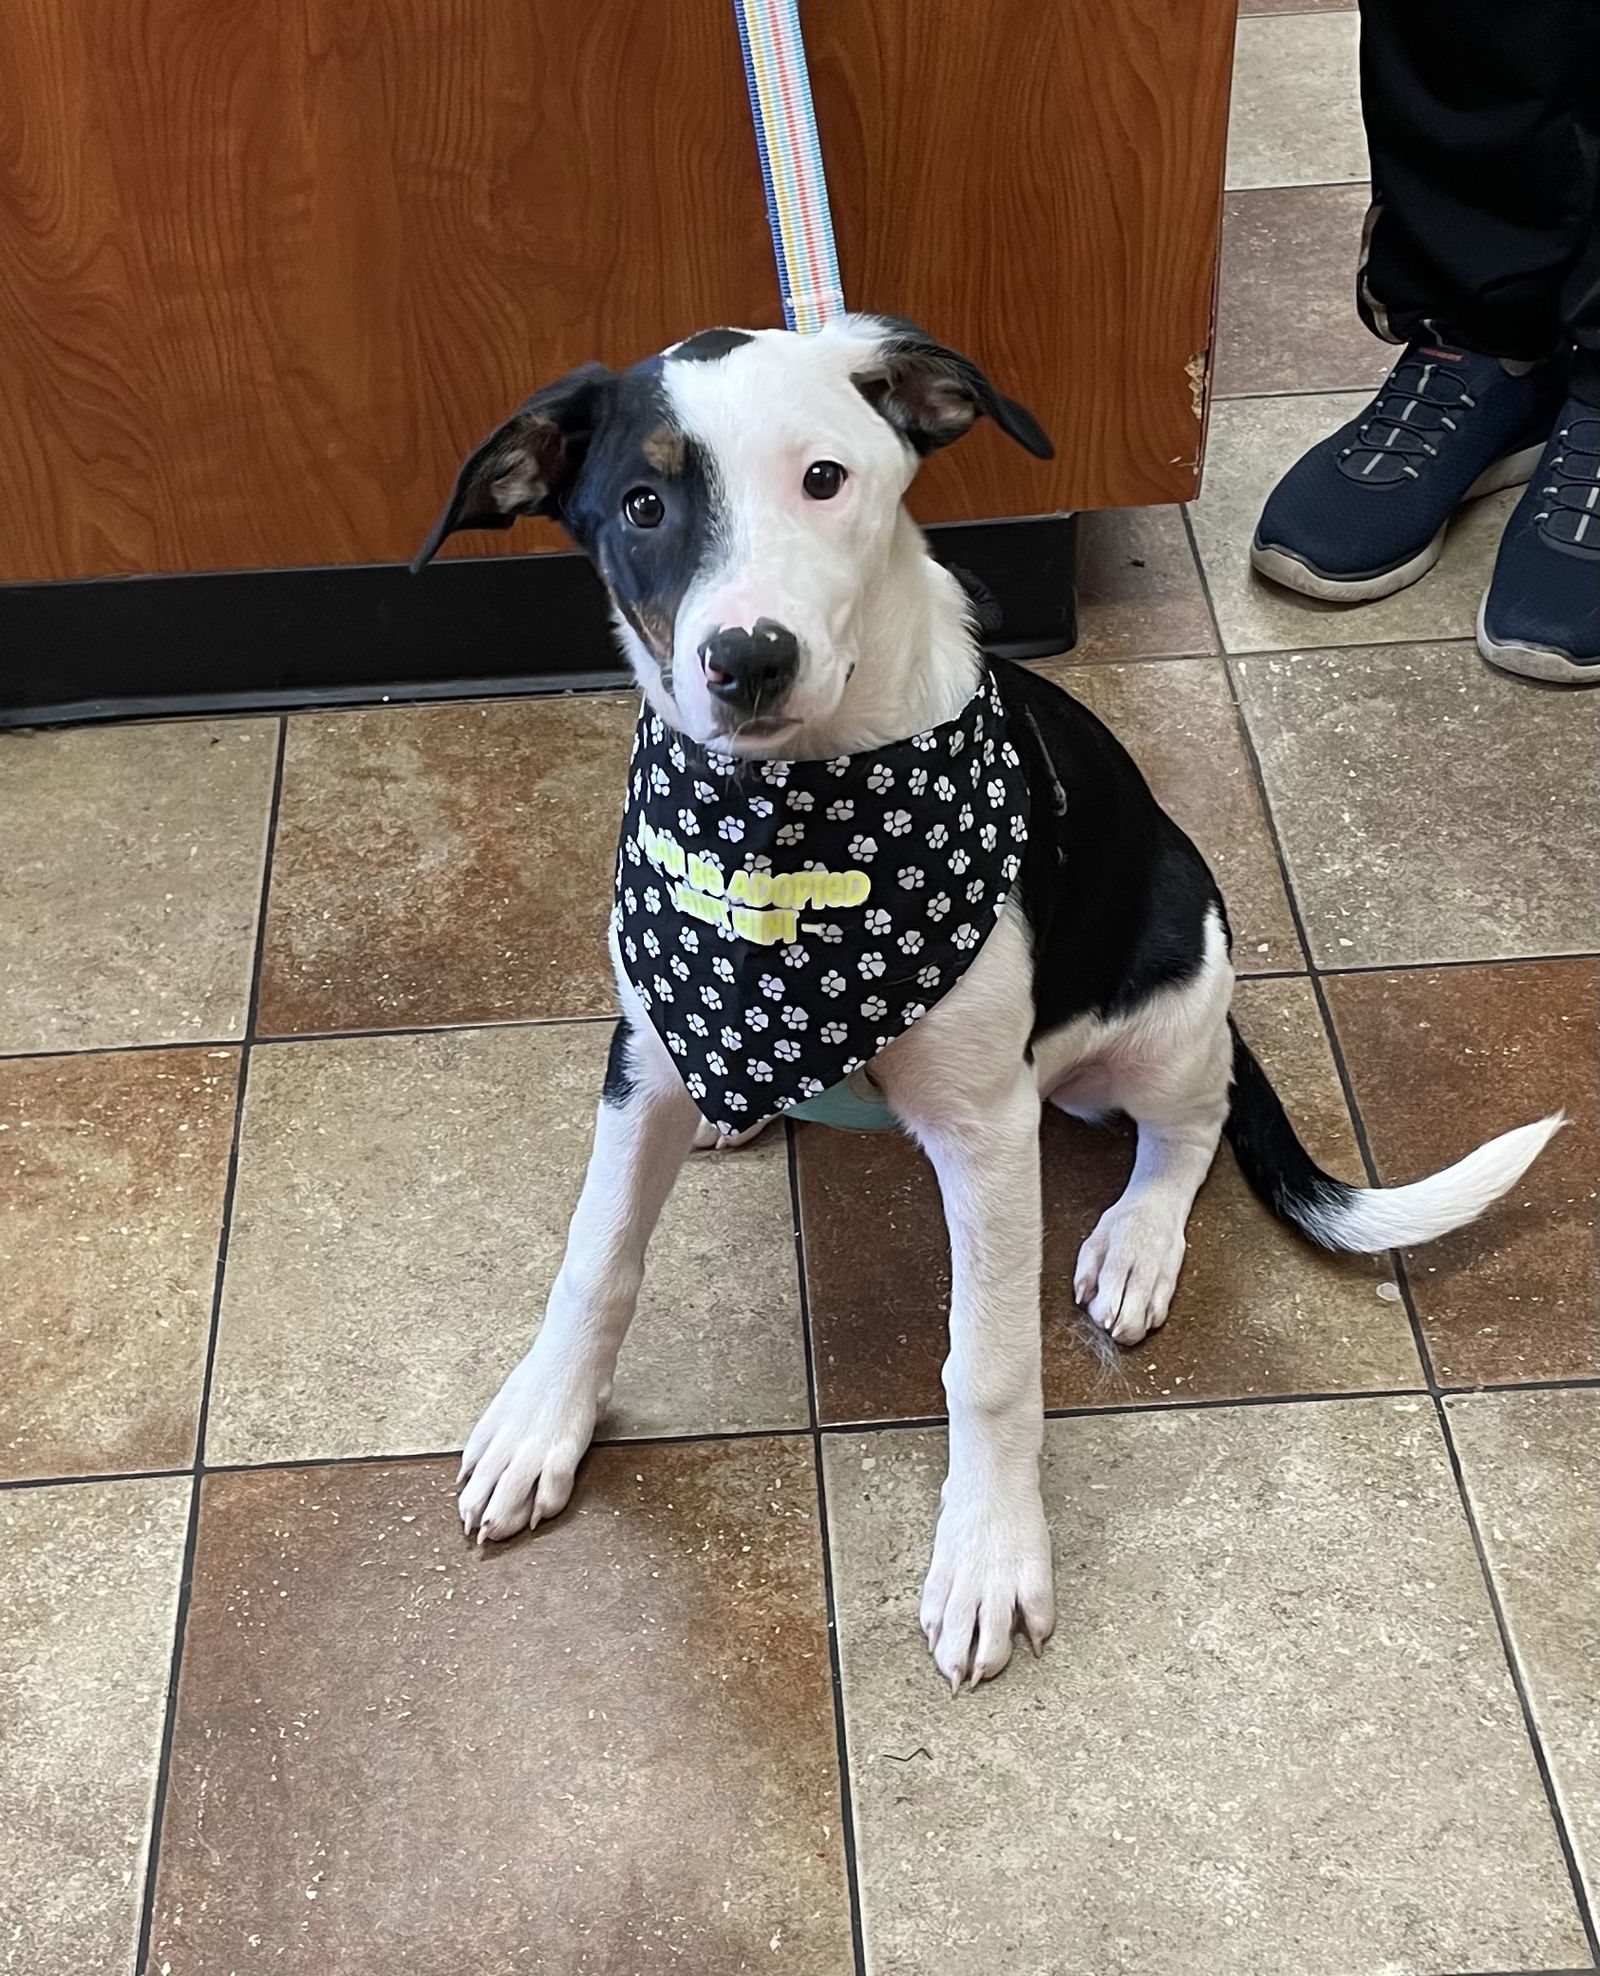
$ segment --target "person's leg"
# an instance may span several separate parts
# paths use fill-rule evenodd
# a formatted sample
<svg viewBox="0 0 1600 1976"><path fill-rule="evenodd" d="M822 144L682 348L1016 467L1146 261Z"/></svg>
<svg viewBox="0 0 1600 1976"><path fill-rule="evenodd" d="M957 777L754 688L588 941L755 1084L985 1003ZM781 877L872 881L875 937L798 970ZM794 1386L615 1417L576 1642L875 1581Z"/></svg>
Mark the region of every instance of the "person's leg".
<svg viewBox="0 0 1600 1976"><path fill-rule="evenodd" d="M1579 90L1576 128L1591 198L1584 240L1564 279L1560 295L1561 326L1573 341L1569 395L1528 487L1507 525L1478 621L1478 646L1484 659L1506 671L1563 684L1600 685L1600 182L1600 7L1589 7L1573 66Z"/></svg>
<svg viewBox="0 0 1600 1976"><path fill-rule="evenodd" d="M1563 321L1574 342L1570 387L1573 396L1588 408L1600 410L1600 185L1596 185L1586 245L1563 287ZM1594 81L1588 133L1592 149L1600 154L1600 70L1596 70ZM1593 61L1600 66L1600 9L1596 9Z"/></svg>
<svg viewBox="0 0 1600 1976"><path fill-rule="evenodd" d="M1504 359L1531 361L1549 356L1562 341L1561 288L1586 236L1593 208L1595 161L1580 123L1580 37L1595 9L1588 0L1361 0L1361 91L1374 195L1358 281L1358 306L1368 325L1392 342L1432 339Z"/></svg>
<svg viewBox="0 0 1600 1976"><path fill-rule="evenodd" d="M1265 505L1251 557L1259 573L1314 598L1354 602L1385 596L1418 579L1439 557L1450 517L1463 501L1528 479L1559 410L1562 394L1561 282L1581 249L1591 203L1592 162L1584 153L1572 70L1581 0L1362 0L1362 89L1375 188L1358 277L1359 307L1372 328L1408 347L1373 403L1294 466Z"/></svg>

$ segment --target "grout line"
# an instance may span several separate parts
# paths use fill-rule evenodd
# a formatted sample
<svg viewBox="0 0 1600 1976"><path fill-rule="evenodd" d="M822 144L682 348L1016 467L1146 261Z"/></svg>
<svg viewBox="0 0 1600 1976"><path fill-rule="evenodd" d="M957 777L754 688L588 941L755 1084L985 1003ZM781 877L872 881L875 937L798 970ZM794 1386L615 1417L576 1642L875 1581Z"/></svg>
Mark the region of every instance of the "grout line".
<svg viewBox="0 0 1600 1976"><path fill-rule="evenodd" d="M0 1493L18 1493L34 1489L69 1487L100 1483L111 1484L154 1480L181 1479L193 1476L194 1469L187 1467L141 1469L48 1476L8 1478L0 1481Z"/></svg>
<svg viewBox="0 0 1600 1976"><path fill-rule="evenodd" d="M1600 1388L1600 1375L1578 1375L1567 1379L1557 1378L1523 1381L1504 1389L1492 1384L1452 1385L1439 1383L1439 1393L1447 1398L1491 1396L1502 1390L1510 1392L1540 1392L1574 1390L1589 1390Z"/></svg>
<svg viewBox="0 0 1600 1976"><path fill-rule="evenodd" d="M205 1445L227 1258L237 1180L251 1047L248 1038L253 1027L259 998L268 892L282 788L287 721L280 716L257 913L245 1041L240 1046L234 1117L221 1214L207 1344L197 1416L193 1476L155 1787L151 1807L149 1840L135 1961L135 1976L142 1976L149 1958L161 1845L176 1725L178 1694L198 1541Z"/></svg>
<svg viewBox="0 0 1600 1976"><path fill-rule="evenodd" d="M82 1046L33 1051L0 1051L0 1063L56 1060L92 1056L108 1056L169 1051L199 1050L203 1051L236 1050L241 1046L241 1036L202 1038L191 1041L167 1039L155 1042L142 1042L102 1045L90 1044Z"/></svg>
<svg viewBox="0 0 1600 1976"><path fill-rule="evenodd" d="M1444 1400L1413 1293L1404 1253L1391 1249L1389 1257L1439 1433L1447 1451L1459 1503L1475 1553L1504 1660L1565 1866L1575 1907L1591 1957L1600 1963L1600 1940L1540 1734L1468 1492ZM1298 933L1307 952L1308 973L1369 1184L1381 1185L1377 1163L1322 977L1311 954L1251 731L1235 694L1235 703Z"/></svg>
<svg viewBox="0 0 1600 1976"><path fill-rule="evenodd" d="M1534 967L1571 962L1591 961L1600 957L1590 951L1496 957L1457 957L1424 961L1401 961L1320 965L1315 970L1322 978L1339 980L1349 976L1431 973L1440 971L1524 966ZM1237 971L1236 978L1240 985L1258 981L1304 979L1307 968L1271 968L1263 971Z"/></svg>
<svg viewBox="0 0 1600 1976"><path fill-rule="evenodd" d="M818 1423L817 1396L795 1135L792 1125L785 1119L784 1129L801 1327L817 1497L818 1522L841 1809L841 1838L844 1856L855 1976L865 1976L866 1966L855 1833L853 1785L843 1689L822 1441Z"/></svg>
<svg viewBox="0 0 1600 1976"><path fill-rule="evenodd" d="M435 1448L346 1455L319 1455L204 1464L201 1469L162 1468L0 1479L0 1494L105 1483L176 1479L199 1473L205 1477L363 1466L393 1466L457 1459L459 1448ZM1426 1384L1409 1387L1297 1393L1264 1393L1215 1397L1181 1397L1044 1409L1047 1419L1090 1419L1270 1406L1320 1405L1340 1402L1429 1396ZM944 1428L948 1417L931 1414L821 1421L815 1426L774 1426L616 1437L595 1436L593 1447L632 1448L669 1447L750 1440L791 1439ZM1439 1386L1444 1398L1474 1398L1537 1392L1592 1391L1600 1388L1600 1375L1471 1386Z"/></svg>
<svg viewBox="0 0 1600 1976"><path fill-rule="evenodd" d="M1435 1387L1433 1403L1471 1541L1486 1588L1492 1616L1568 1876L1577 1914L1592 1959L1600 1963L1600 1942L1583 1878L1562 1809L1518 1656L1487 1555L1443 1398ZM1402 1289L1410 1309L1410 1290L1402 1273Z"/></svg>
<svg viewBox="0 0 1600 1976"><path fill-rule="evenodd" d="M786 1171L793 1235L794 1262L796 1267L803 1356L806 1380L808 1419L807 1431L814 1437L819 1433L819 1412L809 1306L809 1288L801 1207L796 1138L792 1123L786 1118L781 1121L785 1145Z"/></svg>
<svg viewBox="0 0 1600 1976"><path fill-rule="evenodd" d="M1044 1408L1046 1420L1091 1420L1114 1417L1228 1410L1283 1405L1312 1406L1355 1401L1423 1398L1423 1387L1410 1387L1314 1392L1289 1395L1263 1394L1137 1401L1101 1406L1087 1405ZM831 1423L820 1430L826 1433L862 1433L904 1428L945 1427L945 1415L893 1420Z"/></svg>
<svg viewBox="0 0 1600 1976"><path fill-rule="evenodd" d="M1414 1296L1404 1252L1391 1251L1391 1260L1415 1347L1422 1364L1436 1425L1444 1444L1459 1504L1476 1558L1505 1666L1566 1870L1576 1913L1592 1958L1600 1964L1600 1940L1523 1673L1482 1538L1445 1402L1446 1390L1439 1384ZM1364 1121L1349 1081L1345 1057L1330 1016L1325 1016L1336 1063L1345 1088L1362 1157L1376 1185L1378 1172ZM1319 1000L1326 1007L1319 980L1313 977ZM1550 1390L1558 1381L1539 1389Z"/></svg>
<svg viewBox="0 0 1600 1976"><path fill-rule="evenodd" d="M383 1028L317 1031L291 1035L255 1036L248 1040L251 1050L270 1049L293 1044L477 1033L488 1031L584 1026L617 1021L616 1014L515 1018ZM1453 969L1547 965L1600 959L1600 950L1580 949L1561 952L1472 956L1325 965L1317 970L1325 976L1422 973ZM222 1037L186 1042L141 1043L67 1050L0 1052L0 1065L92 1056L107 1057L164 1051L238 1051L244 1047L244 1039ZM1198 655L1192 660L1158 659L1085 662L1085 669L1099 664L1216 663L1226 666L1229 657L1257 657L1271 654L1220 654ZM1306 968L1272 968L1239 973L1240 982L1305 978Z"/></svg>
<svg viewBox="0 0 1600 1976"><path fill-rule="evenodd" d="M1382 376L1368 383L1360 383L1353 385L1318 385L1262 391L1213 391L1212 403L1244 404L1314 397L1333 397L1375 393L1384 381Z"/></svg>
<svg viewBox="0 0 1600 1976"><path fill-rule="evenodd" d="M1261 194L1309 191L1328 189L1347 189L1352 186L1370 187L1370 176L1361 178L1324 181L1312 181L1225 187L1224 199ZM1288 10L1293 11L1335 11L1334 10ZM1259 18L1255 16L1241 16L1242 19Z"/></svg>
<svg viewBox="0 0 1600 1976"><path fill-rule="evenodd" d="M1108 653L1096 656L1077 656L1075 652L1051 658L1015 662L1026 670L1052 679L1066 687L1074 674L1112 667L1174 664L1197 665L1218 662L1226 656L1220 651L1197 651L1192 649L1172 652ZM1097 512L1112 514L1125 511L1105 510ZM1133 514L1143 510L1127 510Z"/></svg>
<svg viewBox="0 0 1600 1976"><path fill-rule="evenodd" d="M217 1475L272 1471L449 1460L460 1460L461 1447L439 1447L388 1452L368 1452L350 1455L319 1455L209 1464L204 1465L204 1474ZM766 1425L754 1427L679 1433L665 1432L641 1435L593 1436L589 1445L596 1447L641 1448L678 1445L690 1441L720 1442L781 1438L799 1438L812 1433L810 1426Z"/></svg>
<svg viewBox="0 0 1600 1976"><path fill-rule="evenodd" d="M238 1050L247 1039L252 1048L341 1040L364 1040L509 1029L539 1028L617 1022L617 1011L601 1014L584 1014L523 1018L497 1018L382 1027L335 1029L266 1035L122 1044L39 1051L0 1051L0 1063L185 1050Z"/></svg>
<svg viewBox="0 0 1600 1976"><path fill-rule="evenodd" d="M1598 958L1592 951L1493 957L1457 957L1419 962L1345 964L1314 966L1320 977L1338 979L1351 975L1402 973L1423 973L1455 969L1515 966L1542 966L1570 961L1583 961Z"/></svg>
<svg viewBox="0 0 1600 1976"><path fill-rule="evenodd" d="M1316 654L1332 657L1340 657L1363 651L1411 650L1421 648L1441 648L1447 651L1477 651L1473 637L1466 635L1367 638L1351 642L1330 644L1318 640L1313 632L1305 638L1286 645L1263 647L1245 647L1233 650L1221 646L1218 655L1230 662ZM1310 615L1310 624L1341 621L1339 616L1313 611ZM1196 546L1196 560L1201 560Z"/></svg>
<svg viewBox="0 0 1600 1976"><path fill-rule="evenodd" d="M496 1018L401 1025L392 1028L376 1027L323 1030L252 1036L252 1046L269 1048L303 1043L346 1040L380 1040L385 1038L467 1033L494 1030L516 1030L577 1025L614 1024L620 1019L617 1010L600 1013L523 1018Z"/></svg>
<svg viewBox="0 0 1600 1976"><path fill-rule="evenodd" d="M1266 184L1244 184L1226 183L1223 189L1225 199L1253 193L1313 191L1327 189L1345 189L1370 186L1370 176L1364 176L1340 180L1275 182Z"/></svg>

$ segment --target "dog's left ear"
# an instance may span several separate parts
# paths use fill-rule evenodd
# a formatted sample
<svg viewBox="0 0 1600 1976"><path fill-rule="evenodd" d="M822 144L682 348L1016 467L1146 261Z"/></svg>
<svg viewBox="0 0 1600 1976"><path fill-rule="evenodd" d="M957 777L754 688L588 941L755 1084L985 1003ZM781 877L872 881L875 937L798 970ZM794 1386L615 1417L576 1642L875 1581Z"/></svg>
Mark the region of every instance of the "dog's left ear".
<svg viewBox="0 0 1600 1976"><path fill-rule="evenodd" d="M413 575L426 565L449 534L466 529L508 529L520 515L557 515L561 498L575 480L601 416L613 373L601 364L584 365L536 393L468 457L459 472L451 497L410 566Z"/></svg>
<svg viewBox="0 0 1600 1976"><path fill-rule="evenodd" d="M1010 437L1041 460L1055 457L1052 443L1027 408L1002 395L974 361L937 342L916 325L893 318L879 318L884 332L873 362L853 373L853 380L865 398L901 433L920 456L963 437L981 415L987 415Z"/></svg>

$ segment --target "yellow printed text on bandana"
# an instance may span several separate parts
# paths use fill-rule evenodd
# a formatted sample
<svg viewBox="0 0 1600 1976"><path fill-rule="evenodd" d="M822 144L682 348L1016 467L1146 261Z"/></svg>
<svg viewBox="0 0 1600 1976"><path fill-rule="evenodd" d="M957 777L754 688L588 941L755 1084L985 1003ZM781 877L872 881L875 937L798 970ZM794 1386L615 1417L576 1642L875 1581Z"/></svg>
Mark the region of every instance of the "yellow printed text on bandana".
<svg viewBox="0 0 1600 1976"><path fill-rule="evenodd" d="M688 851L668 833L656 830L640 817L636 837L650 865L677 881L669 894L678 911L704 923L732 929L733 934L757 944L770 946L793 941L799 928L799 913L802 909L863 905L871 893L871 877L859 869L833 870L818 868L788 873L739 869L728 880L716 860Z"/></svg>

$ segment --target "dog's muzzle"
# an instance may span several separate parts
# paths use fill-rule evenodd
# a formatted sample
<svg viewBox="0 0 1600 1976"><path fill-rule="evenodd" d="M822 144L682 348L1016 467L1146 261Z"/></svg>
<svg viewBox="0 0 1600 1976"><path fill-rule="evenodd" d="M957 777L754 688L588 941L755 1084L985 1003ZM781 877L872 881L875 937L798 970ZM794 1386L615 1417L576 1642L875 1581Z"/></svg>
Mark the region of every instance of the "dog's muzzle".
<svg viewBox="0 0 1600 1976"><path fill-rule="evenodd" d="M767 718L776 713L793 686L799 672L800 652L798 638L786 627L763 616L749 629L733 625L721 628L700 644L699 653L711 699L741 722Z"/></svg>

